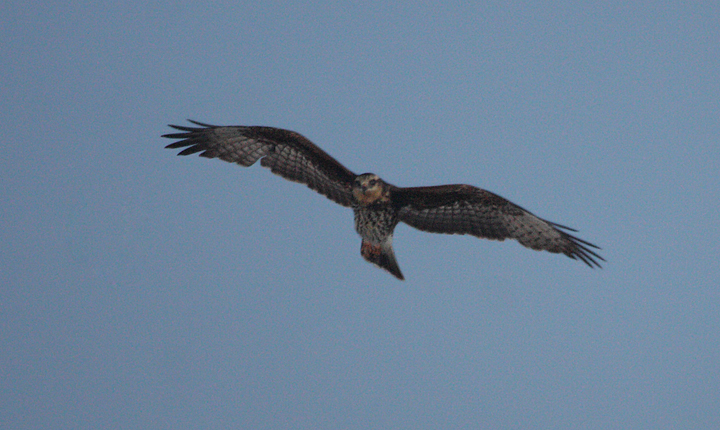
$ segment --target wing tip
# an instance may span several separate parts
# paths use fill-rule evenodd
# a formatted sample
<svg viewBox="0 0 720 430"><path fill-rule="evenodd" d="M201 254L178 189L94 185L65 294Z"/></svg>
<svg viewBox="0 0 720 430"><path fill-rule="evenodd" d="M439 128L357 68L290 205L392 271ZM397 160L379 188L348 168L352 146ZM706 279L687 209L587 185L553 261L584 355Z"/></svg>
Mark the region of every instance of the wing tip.
<svg viewBox="0 0 720 430"><path fill-rule="evenodd" d="M578 231L558 224L552 223L568 242L568 244L562 252L569 257L573 259L582 261L591 268L598 268L602 269L602 265L598 261L607 262L604 258L590 248L599 250L603 249L596 245L572 235L562 230L563 229L575 232Z"/></svg>
<svg viewBox="0 0 720 430"><path fill-rule="evenodd" d="M219 127L219 126L201 122L194 120L190 119L186 119L187 121L204 128L214 128Z"/></svg>
<svg viewBox="0 0 720 430"><path fill-rule="evenodd" d="M168 126L181 132L169 133L161 135L161 137L171 139L181 139L165 146L166 149L173 149L186 148L175 155L186 156L207 150L207 144L202 141L200 133L205 130L219 127L211 124L204 123L190 119L186 120L200 127L194 127L172 124L168 124Z"/></svg>
<svg viewBox="0 0 720 430"><path fill-rule="evenodd" d="M167 125L172 128L186 133L177 133L165 134L160 137L173 138L180 138L176 136L185 135L210 128L216 128L220 126L218 126L200 122L191 119L187 119L187 121L201 127L192 127L183 125L171 124Z"/></svg>

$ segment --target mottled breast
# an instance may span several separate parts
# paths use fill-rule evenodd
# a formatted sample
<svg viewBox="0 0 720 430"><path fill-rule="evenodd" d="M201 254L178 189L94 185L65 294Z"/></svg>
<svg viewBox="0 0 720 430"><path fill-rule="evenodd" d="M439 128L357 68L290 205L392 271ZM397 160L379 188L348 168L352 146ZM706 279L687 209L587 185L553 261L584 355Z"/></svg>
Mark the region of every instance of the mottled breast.
<svg viewBox="0 0 720 430"><path fill-rule="evenodd" d="M354 208L355 229L363 239L374 244L381 244L391 235L398 222L397 214L390 205L386 204L359 206Z"/></svg>

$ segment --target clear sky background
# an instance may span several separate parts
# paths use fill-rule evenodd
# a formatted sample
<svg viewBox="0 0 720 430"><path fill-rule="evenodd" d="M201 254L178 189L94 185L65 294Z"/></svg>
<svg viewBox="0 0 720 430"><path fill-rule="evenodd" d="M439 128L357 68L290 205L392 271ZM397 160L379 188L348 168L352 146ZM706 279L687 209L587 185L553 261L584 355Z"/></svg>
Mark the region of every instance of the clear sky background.
<svg viewBox="0 0 720 430"><path fill-rule="evenodd" d="M720 270L718 265L720 172L720 7L712 2L452 2L312 2L191 2L155 1L5 2L1 12L0 101L3 147L0 162L0 427L4 429L114 428L381 429L482 428L545 429L637 429L720 428ZM351 211L257 166L245 169L215 160L177 156L159 136L187 118L218 124L268 125L300 131L356 173L371 171L399 187L466 182L493 191L547 219L579 229L579 237L602 246L607 263L599 271L562 256L528 250L516 243L422 233L401 224L396 231L395 250L406 279L403 283L361 259Z"/></svg>

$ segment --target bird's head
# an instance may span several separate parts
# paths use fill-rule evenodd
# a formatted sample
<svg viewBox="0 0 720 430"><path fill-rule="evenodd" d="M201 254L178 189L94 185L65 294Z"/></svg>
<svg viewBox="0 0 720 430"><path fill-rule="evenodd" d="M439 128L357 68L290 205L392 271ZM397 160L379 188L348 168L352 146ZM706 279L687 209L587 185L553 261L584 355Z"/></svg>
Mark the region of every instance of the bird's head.
<svg viewBox="0 0 720 430"><path fill-rule="evenodd" d="M366 205L382 201L388 201L389 199L386 183L376 175L371 173L365 173L356 177L353 184L353 195L359 203Z"/></svg>

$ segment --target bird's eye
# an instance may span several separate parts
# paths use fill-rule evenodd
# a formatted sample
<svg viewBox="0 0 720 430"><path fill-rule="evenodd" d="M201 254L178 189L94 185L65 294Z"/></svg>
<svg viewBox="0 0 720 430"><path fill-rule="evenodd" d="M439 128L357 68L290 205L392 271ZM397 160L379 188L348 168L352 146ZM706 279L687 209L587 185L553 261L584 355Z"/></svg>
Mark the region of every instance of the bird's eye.
<svg viewBox="0 0 720 430"><path fill-rule="evenodd" d="M369 185L372 186L376 185L377 181L374 179L370 181L369 180Z"/></svg>

